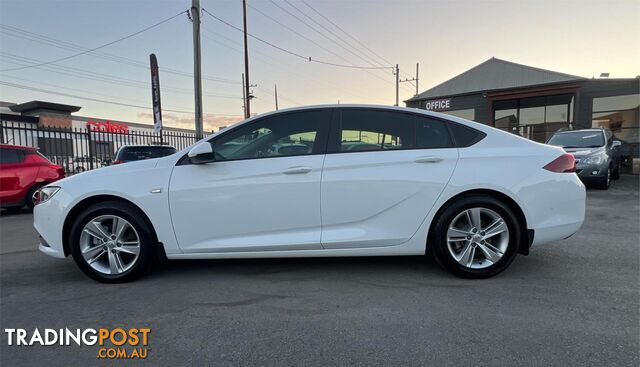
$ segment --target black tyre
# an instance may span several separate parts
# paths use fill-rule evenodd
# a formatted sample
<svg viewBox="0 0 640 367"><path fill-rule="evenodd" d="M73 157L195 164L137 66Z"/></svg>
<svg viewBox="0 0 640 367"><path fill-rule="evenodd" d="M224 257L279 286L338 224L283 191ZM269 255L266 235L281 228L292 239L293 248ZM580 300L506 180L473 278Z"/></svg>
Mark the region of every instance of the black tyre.
<svg viewBox="0 0 640 367"><path fill-rule="evenodd" d="M137 208L122 202L114 201L108 201L93 205L80 214L72 226L70 237L70 250L75 262L84 273L95 280L106 283L120 283L135 280L150 270L156 258L157 253L157 242L153 231L144 214Z"/></svg>
<svg viewBox="0 0 640 367"><path fill-rule="evenodd" d="M611 179L616 180L618 180L620 177L620 164L619 162L613 170L611 174Z"/></svg>
<svg viewBox="0 0 640 367"><path fill-rule="evenodd" d="M35 205L36 199L36 194L39 189L45 185L41 184L36 184L30 188L25 199L25 203L29 209L33 209Z"/></svg>
<svg viewBox="0 0 640 367"><path fill-rule="evenodd" d="M612 171L611 167L609 167L606 173L602 178L598 178L596 182L594 184L595 187L602 190L606 190L609 189L611 181L612 175Z"/></svg>
<svg viewBox="0 0 640 367"><path fill-rule="evenodd" d="M435 259L444 268L459 277L476 279L491 277L505 270L515 258L520 244L520 225L515 215L504 203L490 196L484 195L474 195L464 197L452 203L440 214L432 228L432 234L428 246L432 248Z"/></svg>

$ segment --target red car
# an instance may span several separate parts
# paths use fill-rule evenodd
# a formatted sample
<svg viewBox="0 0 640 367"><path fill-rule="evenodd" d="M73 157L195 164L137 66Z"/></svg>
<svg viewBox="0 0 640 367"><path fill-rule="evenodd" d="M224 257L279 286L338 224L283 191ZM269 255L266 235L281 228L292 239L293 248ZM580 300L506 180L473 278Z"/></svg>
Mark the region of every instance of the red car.
<svg viewBox="0 0 640 367"><path fill-rule="evenodd" d="M31 208L35 205L36 195L36 191L41 187L64 177L65 173L63 167L54 164L38 152L37 148L18 146L0 144L0 207L5 208L20 208L26 205Z"/></svg>

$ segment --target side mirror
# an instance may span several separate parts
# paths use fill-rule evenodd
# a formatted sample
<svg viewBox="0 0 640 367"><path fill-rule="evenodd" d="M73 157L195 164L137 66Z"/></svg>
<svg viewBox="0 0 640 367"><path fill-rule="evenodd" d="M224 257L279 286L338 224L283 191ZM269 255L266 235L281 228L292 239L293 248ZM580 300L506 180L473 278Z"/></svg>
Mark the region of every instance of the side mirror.
<svg viewBox="0 0 640 367"><path fill-rule="evenodd" d="M192 163L197 164L201 164L213 162L215 161L215 159L212 145L208 142L201 142L196 145L188 152L188 156L191 160Z"/></svg>
<svg viewBox="0 0 640 367"><path fill-rule="evenodd" d="M612 147L620 147L622 144L622 142L618 140L614 140L612 143Z"/></svg>

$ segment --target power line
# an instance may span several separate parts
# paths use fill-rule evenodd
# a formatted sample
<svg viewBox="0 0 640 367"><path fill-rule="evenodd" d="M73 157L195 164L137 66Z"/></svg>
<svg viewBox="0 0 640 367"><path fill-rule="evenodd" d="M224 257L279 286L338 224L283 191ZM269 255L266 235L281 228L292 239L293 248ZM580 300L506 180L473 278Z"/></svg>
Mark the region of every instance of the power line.
<svg viewBox="0 0 640 367"><path fill-rule="evenodd" d="M339 85L330 83L323 79L318 79L310 77L308 73L299 72L299 71L290 69L295 66L291 63L287 63L261 51L256 49L254 52L254 57L260 60L265 64L273 67L277 67L290 73L296 74L302 78L312 81L315 83L322 84L333 89L341 89L343 93L360 98L367 99L368 97L345 90L343 85ZM240 45L239 42L217 32L215 32L203 26L201 29L207 33L203 33L203 37L222 46L241 54L243 51L220 41L221 38L233 44ZM284 97L280 94L281 99L287 99ZM216 37L209 37L208 34ZM255 56L256 53L259 56Z"/></svg>
<svg viewBox="0 0 640 367"><path fill-rule="evenodd" d="M346 35L353 40L384 62L385 64L392 65L392 63L369 48L356 38L351 35L338 25L329 18L324 15L317 10L305 1L305 0L301 0L302 3L308 7L314 12L341 31L342 33Z"/></svg>
<svg viewBox="0 0 640 367"><path fill-rule="evenodd" d="M131 87L148 90L149 86L148 81L142 81L125 78L118 76L95 72L84 69L73 67L58 65L48 65L44 66L36 66L36 68L41 70L69 76L82 79L86 79ZM0 51L0 57L4 57L10 60L17 60L18 62L12 61L8 61L13 64L26 65L37 64L37 60L24 57ZM186 94L191 95L192 89L183 88L167 85L163 85L163 90L172 93ZM227 94L203 93L207 96L217 98L223 98L238 99L241 97Z"/></svg>
<svg viewBox="0 0 640 367"><path fill-rule="evenodd" d="M341 64L315 59L309 56L304 56L296 52L286 49L256 36L250 33L248 33L249 36L256 40L281 51L291 55L305 60L309 62L313 62L326 65L337 67L357 69L391 69L388 67L373 67ZM243 32L242 29L214 15L204 8L202 8L202 11L220 22L228 26L241 32Z"/></svg>
<svg viewBox="0 0 640 367"><path fill-rule="evenodd" d="M382 66L378 69L384 69L385 65L381 65L380 63L373 63L369 60L364 58L352 50L353 49L360 51L330 30L321 24L287 0L284 1L299 13L335 37L342 42L347 45L347 47L328 36L318 29L280 5L276 2L272 0L269 0L272 4L321 36L346 51L371 65L378 66ZM369 74L389 84L393 84L393 82L376 74L367 70ZM386 66L388 69L395 69L395 66ZM350 63L352 63L341 56L340 58Z"/></svg>
<svg viewBox="0 0 640 367"><path fill-rule="evenodd" d="M335 27L358 44L375 56L381 60L383 64L390 65L394 65L392 63L368 47L362 42L344 30L344 29L334 22L328 17L324 15L304 0L301 0L302 3L309 8L323 19ZM368 57L367 55L356 47L350 44L340 37L327 29L330 33L337 37L343 42L359 52L363 55ZM403 74L408 77L408 73L401 72ZM287 1L291 6L295 8L295 6ZM382 64L379 62L374 60L378 64ZM313 21L317 24L319 23Z"/></svg>
<svg viewBox="0 0 640 367"><path fill-rule="evenodd" d="M122 106L149 110L152 109L151 107L139 105L124 103L93 98L80 96L33 87L23 85L4 81L0 80L0 84L11 87L44 93L85 100L101 103L117 105ZM189 111L168 109L163 109L165 111L188 114L193 114L193 111ZM233 113L221 113L213 114L209 113L209 115L230 116L237 116Z"/></svg>
<svg viewBox="0 0 640 367"><path fill-rule="evenodd" d="M169 21L187 12L186 10L179 13L145 28L133 33L110 42L106 43L94 48L61 58L44 62L34 65L15 68L9 69L0 70L4 72L9 71L20 70L32 67L46 65L66 60L95 51L130 38L156 27Z"/></svg>
<svg viewBox="0 0 640 367"><path fill-rule="evenodd" d="M69 42L24 30L16 27L0 24L0 28L5 29L0 32L10 36L27 40L59 48L74 51L83 50L89 50L88 48ZM149 66L147 62L143 62L136 60L99 51L92 51L87 53L88 56L96 57L100 59L119 63L148 70ZM193 78L193 74L179 70L166 67L159 67L162 72L190 78ZM233 84L239 84L237 81L213 76L204 75L202 79L220 83Z"/></svg>

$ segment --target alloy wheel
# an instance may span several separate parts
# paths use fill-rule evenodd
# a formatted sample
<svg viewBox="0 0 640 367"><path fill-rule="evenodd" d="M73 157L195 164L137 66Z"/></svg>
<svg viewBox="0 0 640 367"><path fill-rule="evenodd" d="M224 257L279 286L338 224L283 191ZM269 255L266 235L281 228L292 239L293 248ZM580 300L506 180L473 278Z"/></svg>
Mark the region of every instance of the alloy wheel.
<svg viewBox="0 0 640 367"><path fill-rule="evenodd" d="M456 216L448 226L447 237L447 246L450 253L459 264L467 268L476 269L484 269L496 263L504 256L509 244L509 231L505 220L496 212L487 208L476 207L464 210Z"/></svg>
<svg viewBox="0 0 640 367"><path fill-rule="evenodd" d="M114 275L118 275L126 272L134 266L140 255L140 238L136 230L128 221L121 217L114 215L101 215L89 221L84 227L80 237L80 251L84 259L89 266L95 270L103 274Z"/></svg>

